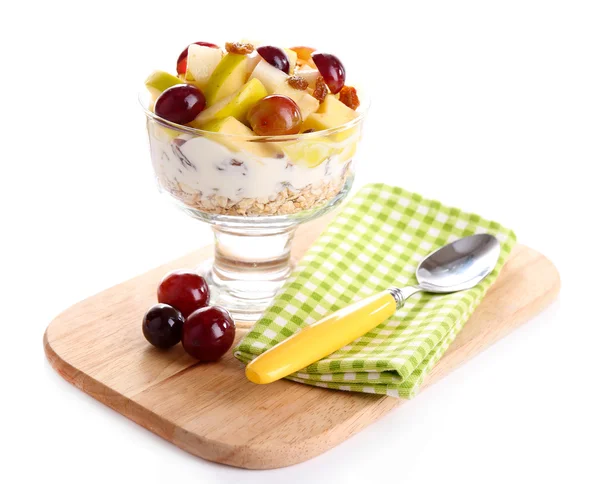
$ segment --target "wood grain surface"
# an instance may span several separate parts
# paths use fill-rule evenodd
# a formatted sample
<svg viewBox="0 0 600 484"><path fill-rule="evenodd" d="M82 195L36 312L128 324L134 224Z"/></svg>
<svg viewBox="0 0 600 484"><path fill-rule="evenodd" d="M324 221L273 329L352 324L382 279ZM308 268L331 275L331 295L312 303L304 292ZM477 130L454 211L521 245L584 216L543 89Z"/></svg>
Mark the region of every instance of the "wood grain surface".
<svg viewBox="0 0 600 484"><path fill-rule="evenodd" d="M211 255L211 246L180 258L78 303L61 314L49 325L44 336L44 348L51 365L69 382L105 404L186 451L205 459L243 468L260 469L284 467L307 460L328 450L404 402L390 397L334 391L283 381L261 386L252 384L245 379L242 365L229 354L214 364L198 364L178 345L167 352L156 350L147 343L141 334L141 319L146 309L154 303L157 284L166 272L176 268L196 266ZM531 318L547 306L557 296L560 286L559 275L550 261L532 249L518 245L494 285L444 356L430 374L424 386L430 385ZM324 228L327 218L299 228L293 254L298 258ZM237 339L246 331L239 328Z"/></svg>

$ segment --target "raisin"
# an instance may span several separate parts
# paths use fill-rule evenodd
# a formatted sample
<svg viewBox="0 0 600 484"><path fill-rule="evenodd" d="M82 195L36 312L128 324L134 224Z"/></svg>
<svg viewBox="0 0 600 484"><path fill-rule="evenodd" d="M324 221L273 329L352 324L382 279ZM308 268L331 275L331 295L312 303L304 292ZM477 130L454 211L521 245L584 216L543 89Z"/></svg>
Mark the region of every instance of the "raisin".
<svg viewBox="0 0 600 484"><path fill-rule="evenodd" d="M254 47L251 43L234 42L236 43L227 42L225 45L227 52L233 54L238 54L243 55L252 53L254 51Z"/></svg>
<svg viewBox="0 0 600 484"><path fill-rule="evenodd" d="M339 100L344 104L350 108L354 110L360 105L360 102L355 88L350 86L343 86L339 93Z"/></svg>
<svg viewBox="0 0 600 484"><path fill-rule="evenodd" d="M319 76L316 81L315 86L315 88L312 95L321 103L322 103L328 93L328 89L323 77Z"/></svg>
<svg viewBox="0 0 600 484"><path fill-rule="evenodd" d="M290 86L295 89L300 90L306 90L308 87L308 81L304 78L298 75L294 75L289 77L288 77L287 81Z"/></svg>

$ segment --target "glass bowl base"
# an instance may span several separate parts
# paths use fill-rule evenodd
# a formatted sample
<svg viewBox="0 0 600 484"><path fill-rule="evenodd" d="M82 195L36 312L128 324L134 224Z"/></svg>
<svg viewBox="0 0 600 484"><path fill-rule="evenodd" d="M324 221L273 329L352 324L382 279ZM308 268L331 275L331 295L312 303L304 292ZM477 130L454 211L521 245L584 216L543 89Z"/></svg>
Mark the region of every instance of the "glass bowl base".
<svg viewBox="0 0 600 484"><path fill-rule="evenodd" d="M267 308L291 272L290 265L284 270L269 273L269 279L259 280L255 278L243 280L227 278L219 275L218 271L214 270L214 260L207 260L198 268L198 272L204 277L209 285L211 293L210 304L226 308L232 315L238 328L250 328L260 317Z"/></svg>

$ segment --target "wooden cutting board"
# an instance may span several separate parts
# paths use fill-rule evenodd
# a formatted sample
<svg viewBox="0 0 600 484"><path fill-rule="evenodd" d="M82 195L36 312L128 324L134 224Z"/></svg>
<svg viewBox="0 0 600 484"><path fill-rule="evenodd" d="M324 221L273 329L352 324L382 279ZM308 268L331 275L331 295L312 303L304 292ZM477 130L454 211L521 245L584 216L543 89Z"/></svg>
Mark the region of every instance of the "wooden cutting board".
<svg viewBox="0 0 600 484"><path fill-rule="evenodd" d="M154 303L157 284L166 272L176 268L196 266L211 255L211 246L180 258L78 303L61 314L49 325L44 336L44 347L48 360L58 373L75 386L146 428L183 449L202 458L238 467L261 469L284 467L307 460L328 450L404 402L390 397L328 390L286 381L261 386L252 384L245 379L242 365L229 354L214 364L198 364L178 345L165 353L150 347L141 334L141 321L145 310ZM425 387L432 384L540 312L557 296L560 285L559 275L550 261L534 250L518 245L494 285L444 356L429 375ZM294 257L300 256L323 229L327 220L320 220L299 228L295 242ZM246 331L239 328L237 339Z"/></svg>

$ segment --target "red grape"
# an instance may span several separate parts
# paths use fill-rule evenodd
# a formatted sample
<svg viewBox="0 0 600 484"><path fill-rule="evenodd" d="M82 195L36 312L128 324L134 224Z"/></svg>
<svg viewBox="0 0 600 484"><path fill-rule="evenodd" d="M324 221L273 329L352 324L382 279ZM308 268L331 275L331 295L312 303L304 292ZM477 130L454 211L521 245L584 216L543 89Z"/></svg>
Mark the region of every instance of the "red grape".
<svg viewBox="0 0 600 484"><path fill-rule="evenodd" d="M177 60L177 74L185 74L187 69L187 62L188 50L189 46L182 51ZM214 48L219 48L219 46L212 43L206 42L196 42L193 44Z"/></svg>
<svg viewBox="0 0 600 484"><path fill-rule="evenodd" d="M183 324L185 320L181 312L171 306L164 304L157 304L148 310L143 319L142 330L145 337L149 343L158 348L165 349L173 346L181 340Z"/></svg>
<svg viewBox="0 0 600 484"><path fill-rule="evenodd" d="M162 92L155 103L155 113L159 116L169 121L180 124L185 124L190 122L196 118L205 107L206 103L205 97L201 90L192 85L180 84L171 87Z"/></svg>
<svg viewBox="0 0 600 484"><path fill-rule="evenodd" d="M339 59L335 56L331 54L319 53L313 53L312 57L320 73L323 77L330 90L333 94L337 94L345 84L345 68Z"/></svg>
<svg viewBox="0 0 600 484"><path fill-rule="evenodd" d="M158 301L172 306L176 308L186 317L196 310L207 305L210 297L209 288L203 277L193 271L183 270L178 270L168 274L162 279L157 292Z"/></svg>
<svg viewBox="0 0 600 484"><path fill-rule="evenodd" d="M289 60L285 52L281 49L277 47L273 46L261 46L256 49L258 53L265 61L287 74L289 74L290 69L290 65Z"/></svg>
<svg viewBox="0 0 600 484"><path fill-rule="evenodd" d="M183 327L182 343L185 350L188 354L203 362L217 361L222 355L226 353L233 343L235 335L235 324L231 316L227 310L217 306L212 306L199 309L191 314L187 319Z"/></svg>
<svg viewBox="0 0 600 484"><path fill-rule="evenodd" d="M271 136L297 134L300 130L302 122L302 118L300 110L297 104L291 99L285 96L279 95L272 95L264 98L259 101L251 107L248 113L247 118L255 133L259 135Z"/></svg>

